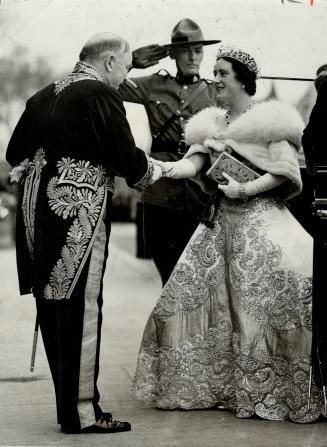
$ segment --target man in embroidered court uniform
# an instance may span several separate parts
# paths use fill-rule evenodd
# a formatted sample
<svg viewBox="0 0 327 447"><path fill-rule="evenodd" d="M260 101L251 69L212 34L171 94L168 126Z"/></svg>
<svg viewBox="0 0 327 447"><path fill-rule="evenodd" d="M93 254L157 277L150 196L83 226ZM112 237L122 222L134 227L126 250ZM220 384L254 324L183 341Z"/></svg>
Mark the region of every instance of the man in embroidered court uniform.
<svg viewBox="0 0 327 447"><path fill-rule="evenodd" d="M131 430L130 423L113 420L110 413L104 413L99 406L99 393L96 385L99 367L99 350L102 315L102 282L107 255L107 246L110 230L111 202L115 175L126 178L129 185L141 190L161 176L161 169L154 165L142 150L136 148L126 117L118 87L125 77L132 60L128 42L116 35L104 33L92 37L82 49L79 61L71 74L40 91L27 101L26 108L15 129L7 149L7 160L14 167L11 172L12 179L19 182L19 198L17 224L17 263L21 295L32 293L36 299L38 318L55 388L58 422L65 433L97 432L106 433Z"/></svg>
<svg viewBox="0 0 327 447"><path fill-rule="evenodd" d="M145 68L153 65L168 54L176 61L177 73L175 78L166 71L162 70L153 75L128 79L120 85L119 89L125 101L143 104L147 113L153 139L150 156L165 161L173 161L181 159L186 151L183 128L185 121L198 111L211 105L216 105L216 90L212 81L200 78L199 71L203 56L203 46L221 42L217 40L204 40L202 32L198 25L190 19L183 19L173 28L170 45L150 45L133 51L133 68ZM166 283L174 267L200 220L201 212L210 198L202 192L199 186L192 181L183 179L173 181L167 178L162 178L143 194L144 206L144 232L145 244L159 271L163 284Z"/></svg>

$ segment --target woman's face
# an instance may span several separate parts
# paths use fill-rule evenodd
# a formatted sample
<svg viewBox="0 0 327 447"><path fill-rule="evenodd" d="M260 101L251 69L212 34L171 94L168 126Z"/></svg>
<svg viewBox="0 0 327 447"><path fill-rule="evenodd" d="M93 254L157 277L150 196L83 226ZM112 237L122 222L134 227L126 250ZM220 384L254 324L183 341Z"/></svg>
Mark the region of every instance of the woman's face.
<svg viewBox="0 0 327 447"><path fill-rule="evenodd" d="M214 73L216 85L217 95L217 100L222 102L228 104L235 101L235 99L240 92L244 90L240 81L236 79L234 71L230 62L221 58L216 61L214 68Z"/></svg>

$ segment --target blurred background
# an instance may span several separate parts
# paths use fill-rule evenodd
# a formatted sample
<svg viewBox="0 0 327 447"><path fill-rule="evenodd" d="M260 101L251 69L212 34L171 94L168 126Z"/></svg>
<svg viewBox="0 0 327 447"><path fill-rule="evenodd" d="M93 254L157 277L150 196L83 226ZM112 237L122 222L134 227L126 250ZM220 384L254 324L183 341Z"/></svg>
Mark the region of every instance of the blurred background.
<svg viewBox="0 0 327 447"><path fill-rule="evenodd" d="M15 199L14 187L8 183L8 166L5 160L5 151L12 131L24 108L26 99L44 86L70 72L85 41L93 34L104 31L118 32L130 41L132 49L152 43L164 44L169 43L172 29L181 18L188 17L196 21L202 29L206 39L220 39L225 43L233 43L246 49L257 58L264 76L315 78L316 69L327 61L324 37L327 23L327 0L257 0L119 0L2 0L0 4L0 248L13 246ZM313 82L267 80L261 79L258 84L257 101L275 97L295 105L306 123L316 97ZM137 217L137 204L139 199L136 193L128 189L123 180L117 179L114 201L114 222L134 222ZM150 144L145 115L127 105L128 116L137 142L142 146ZM216 45L206 47L201 73L203 77L211 78L215 57ZM143 75L164 68L175 74L175 66L167 57L157 66L144 70L133 70L131 76ZM135 241L135 252L142 257L142 242ZM298 199L297 206L303 202L303 196Z"/></svg>

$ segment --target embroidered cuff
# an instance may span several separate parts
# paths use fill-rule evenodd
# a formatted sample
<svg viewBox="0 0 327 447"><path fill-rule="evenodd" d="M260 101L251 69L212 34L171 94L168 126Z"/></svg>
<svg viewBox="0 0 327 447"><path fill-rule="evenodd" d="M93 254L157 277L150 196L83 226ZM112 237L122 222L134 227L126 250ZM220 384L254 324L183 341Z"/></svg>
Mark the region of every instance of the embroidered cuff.
<svg viewBox="0 0 327 447"><path fill-rule="evenodd" d="M144 191L150 183L153 176L154 170L153 162L146 154L148 164L148 168L145 174L140 181L134 184L133 187L139 191Z"/></svg>

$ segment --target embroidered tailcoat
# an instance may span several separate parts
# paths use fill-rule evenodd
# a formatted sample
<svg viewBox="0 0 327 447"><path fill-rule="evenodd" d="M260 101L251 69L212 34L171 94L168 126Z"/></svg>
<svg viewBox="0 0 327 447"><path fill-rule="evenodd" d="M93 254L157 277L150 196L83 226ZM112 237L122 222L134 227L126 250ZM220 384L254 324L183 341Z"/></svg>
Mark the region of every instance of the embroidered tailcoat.
<svg viewBox="0 0 327 447"><path fill-rule="evenodd" d="M10 140L7 152L7 160L13 167L26 159L24 178L20 185L17 227L17 261L21 295L30 293L48 299L69 299L84 264L113 193L115 175L125 177L130 184L141 190L147 186L153 169L144 152L136 148L126 117L121 97L119 93L96 78L83 73L73 73L65 79L47 87L28 100L25 110Z"/></svg>
<svg viewBox="0 0 327 447"><path fill-rule="evenodd" d="M79 62L72 73L62 80L50 85L29 99L25 110L11 138L7 152L7 161L14 166L10 176L19 182L19 200L17 214L17 261L21 295L33 292L36 299L37 315L56 393L58 423L67 434L95 424L102 414L97 386L102 316L102 297L103 277L108 253L111 201L116 175L126 178L128 183L143 191L152 177L153 165L144 152L136 148L126 118L121 96L118 92L104 83L99 73L90 65Z"/></svg>

